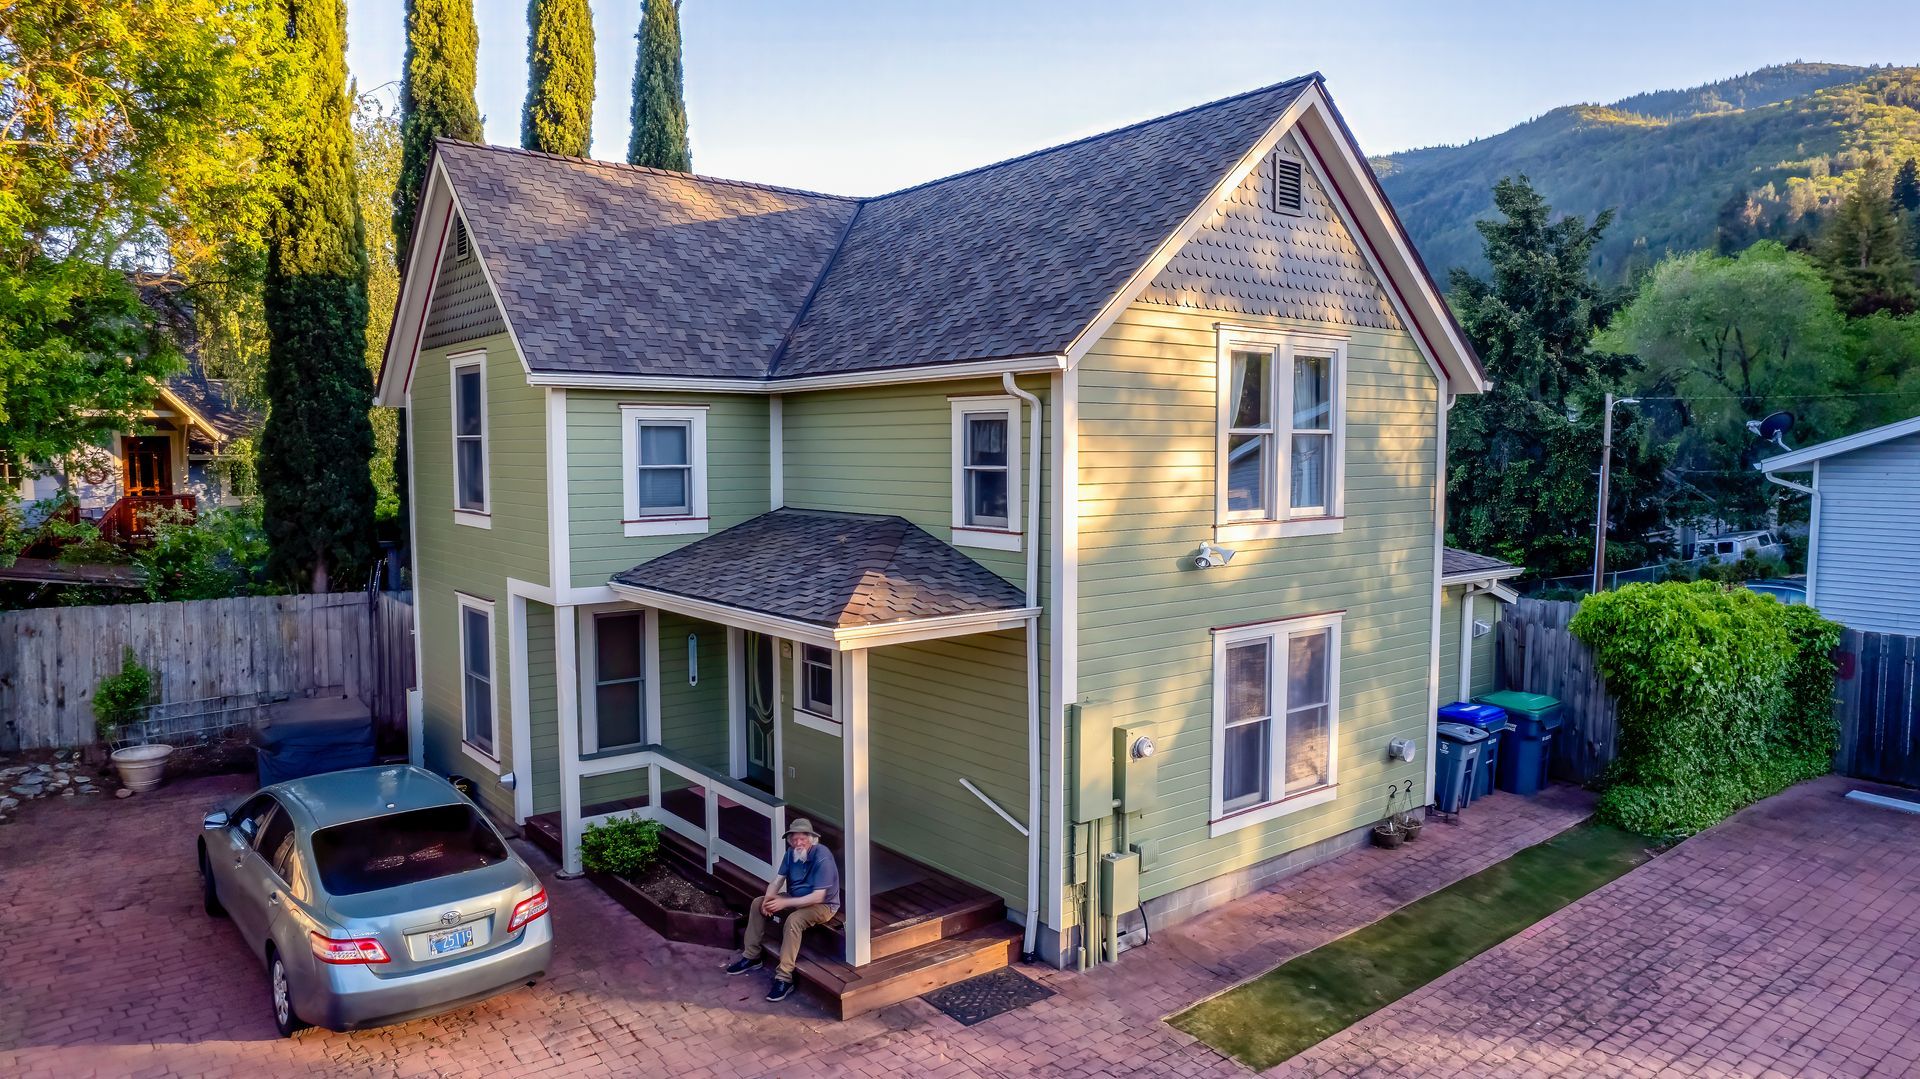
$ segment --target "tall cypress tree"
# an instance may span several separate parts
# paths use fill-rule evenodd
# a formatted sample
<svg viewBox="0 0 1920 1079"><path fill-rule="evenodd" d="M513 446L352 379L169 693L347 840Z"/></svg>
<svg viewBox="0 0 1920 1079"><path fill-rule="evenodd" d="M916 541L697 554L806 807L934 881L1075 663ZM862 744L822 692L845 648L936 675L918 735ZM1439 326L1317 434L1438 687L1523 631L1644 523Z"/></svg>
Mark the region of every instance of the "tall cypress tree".
<svg viewBox="0 0 1920 1079"><path fill-rule="evenodd" d="M633 88L632 132L628 154L629 163L682 172L692 171L684 97L678 5L674 0L645 0Z"/></svg>
<svg viewBox="0 0 1920 1079"><path fill-rule="evenodd" d="M413 220L435 139L443 136L477 143L485 138L475 99L477 32L471 0L406 0L407 45L400 98L402 161L394 196L393 228L399 260L404 261L409 247Z"/></svg>
<svg viewBox="0 0 1920 1079"><path fill-rule="evenodd" d="M579 157L587 156L590 150L595 71L594 38L589 0L531 0L529 7L529 85L523 116L522 145L528 149Z"/></svg>
<svg viewBox="0 0 1920 1079"><path fill-rule="evenodd" d="M300 55L296 114L271 150L289 177L270 227L263 300L269 343L265 387L271 409L262 436L259 474L273 575L317 593L332 583L352 584L371 558L375 495L368 467L375 446L368 414L373 389L365 358L368 265L355 175L352 107L346 95L344 0L282 0L289 34Z"/></svg>

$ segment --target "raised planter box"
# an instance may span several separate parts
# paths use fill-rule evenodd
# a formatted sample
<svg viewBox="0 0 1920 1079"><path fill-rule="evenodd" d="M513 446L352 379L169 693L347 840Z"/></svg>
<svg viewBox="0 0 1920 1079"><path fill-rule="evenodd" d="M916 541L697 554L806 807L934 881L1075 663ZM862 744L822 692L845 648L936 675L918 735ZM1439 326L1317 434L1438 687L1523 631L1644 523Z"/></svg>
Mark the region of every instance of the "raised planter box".
<svg viewBox="0 0 1920 1079"><path fill-rule="evenodd" d="M653 930L669 940L731 950L736 944L738 922L734 915L712 915L671 910L662 906L632 883L617 875L588 871L587 876L614 900L637 916Z"/></svg>

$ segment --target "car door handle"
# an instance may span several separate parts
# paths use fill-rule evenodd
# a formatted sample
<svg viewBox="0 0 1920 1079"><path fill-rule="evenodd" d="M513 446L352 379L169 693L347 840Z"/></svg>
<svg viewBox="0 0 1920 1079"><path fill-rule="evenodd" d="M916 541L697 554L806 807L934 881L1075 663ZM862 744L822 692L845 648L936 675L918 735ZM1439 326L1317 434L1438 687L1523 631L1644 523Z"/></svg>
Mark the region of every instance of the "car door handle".
<svg viewBox="0 0 1920 1079"><path fill-rule="evenodd" d="M236 857L233 863L234 868L239 868L243 866L244 860L242 857Z"/></svg>
<svg viewBox="0 0 1920 1079"><path fill-rule="evenodd" d="M267 903L271 906L278 906L280 902L280 895L276 892L270 892L267 898Z"/></svg>

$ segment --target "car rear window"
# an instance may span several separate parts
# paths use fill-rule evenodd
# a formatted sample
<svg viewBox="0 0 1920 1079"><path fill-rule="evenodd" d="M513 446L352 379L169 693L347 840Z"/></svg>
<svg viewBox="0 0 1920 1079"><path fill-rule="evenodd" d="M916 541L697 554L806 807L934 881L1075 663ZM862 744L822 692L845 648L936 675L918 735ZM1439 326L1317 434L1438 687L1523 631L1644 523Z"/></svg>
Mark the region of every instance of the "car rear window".
<svg viewBox="0 0 1920 1079"><path fill-rule="evenodd" d="M331 895L342 896L407 885L497 864L509 857L498 836L471 805L455 804L380 816L321 829L311 835L316 867L325 890Z"/></svg>

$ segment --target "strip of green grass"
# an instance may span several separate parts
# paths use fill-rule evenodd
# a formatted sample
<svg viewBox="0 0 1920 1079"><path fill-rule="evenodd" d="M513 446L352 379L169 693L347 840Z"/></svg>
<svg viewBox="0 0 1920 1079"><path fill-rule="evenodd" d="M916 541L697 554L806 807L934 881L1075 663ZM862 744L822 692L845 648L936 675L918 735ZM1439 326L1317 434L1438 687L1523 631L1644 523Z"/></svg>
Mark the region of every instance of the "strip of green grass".
<svg viewBox="0 0 1920 1079"><path fill-rule="evenodd" d="M1298 957L1249 982L1173 1017L1168 1022L1259 1071L1274 1066L1416 989L1646 861L1653 854L1648 839L1605 825L1586 823L1411 904L1380 921Z"/></svg>

